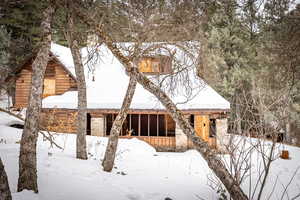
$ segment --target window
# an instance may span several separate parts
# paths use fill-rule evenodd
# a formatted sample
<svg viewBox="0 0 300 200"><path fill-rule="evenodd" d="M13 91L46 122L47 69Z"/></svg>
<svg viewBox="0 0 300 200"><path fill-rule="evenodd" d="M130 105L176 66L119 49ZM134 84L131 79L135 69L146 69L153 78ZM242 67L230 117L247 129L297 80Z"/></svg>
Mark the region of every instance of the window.
<svg viewBox="0 0 300 200"><path fill-rule="evenodd" d="M159 130L158 135L161 136L166 136L166 130L165 119L165 115L158 115L158 132Z"/></svg>
<svg viewBox="0 0 300 200"><path fill-rule="evenodd" d="M112 127L115 116L113 114L110 114L106 115L106 135L110 135L110 131Z"/></svg>
<svg viewBox="0 0 300 200"><path fill-rule="evenodd" d="M158 135L157 130L158 132L157 126L158 118L157 120L157 115L150 115L150 136L156 136Z"/></svg>
<svg viewBox="0 0 300 200"><path fill-rule="evenodd" d="M158 56L156 57L145 57L139 60L139 64L138 65L139 71L144 73L151 74L168 74L172 72L172 62L170 57L166 56Z"/></svg>
<svg viewBox="0 0 300 200"><path fill-rule="evenodd" d="M148 136L148 116L150 115L145 114L141 114L140 117L140 122L141 130L140 135L143 136Z"/></svg>
<svg viewBox="0 0 300 200"><path fill-rule="evenodd" d="M139 134L139 115L137 114L132 114L131 117L130 124L131 122L130 126L131 124L131 129L132 133L131 131L131 136L138 136Z"/></svg>
<svg viewBox="0 0 300 200"><path fill-rule="evenodd" d="M176 124L175 122L170 115L166 115L166 125L167 135L165 136L175 136Z"/></svg>
<svg viewBox="0 0 300 200"><path fill-rule="evenodd" d="M210 121L209 126L210 124L209 133L209 137L215 137L216 135L216 119L210 119Z"/></svg>
<svg viewBox="0 0 300 200"><path fill-rule="evenodd" d="M45 78L44 81L43 96L43 97L52 96L50 95L55 95L56 84L55 79Z"/></svg>
<svg viewBox="0 0 300 200"><path fill-rule="evenodd" d="M50 64L47 65L44 77L43 93L43 97L52 96L50 95L55 95L56 89L55 71L55 69L54 65L51 64L51 61Z"/></svg>
<svg viewBox="0 0 300 200"><path fill-rule="evenodd" d="M127 136L127 135L132 136L163 136L174 137L175 135L175 127L176 127L175 123L172 118L168 115L160 114L128 114L126 120L124 121L122 129L120 135ZM116 117L116 114L109 114L107 115L106 116L106 135L109 135L110 131L112 127L113 121Z"/></svg>

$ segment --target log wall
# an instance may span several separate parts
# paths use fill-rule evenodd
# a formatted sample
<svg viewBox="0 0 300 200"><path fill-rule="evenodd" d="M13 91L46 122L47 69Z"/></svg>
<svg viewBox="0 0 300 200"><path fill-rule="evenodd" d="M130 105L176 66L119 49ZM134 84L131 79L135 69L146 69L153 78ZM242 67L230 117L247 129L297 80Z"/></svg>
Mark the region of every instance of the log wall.
<svg viewBox="0 0 300 200"><path fill-rule="evenodd" d="M31 84L32 72L31 67L28 65L23 68L23 69L16 80L15 99L15 107L23 107L27 106L28 99L30 92L31 88Z"/></svg>
<svg viewBox="0 0 300 200"><path fill-rule="evenodd" d="M76 87L76 83L62 67L60 67L56 66L55 70L56 76L55 74L56 84L56 94L59 95L64 93L70 89L70 88L75 87Z"/></svg>
<svg viewBox="0 0 300 200"><path fill-rule="evenodd" d="M68 73L60 63L53 61L49 61L49 62L46 69L45 75L45 79L49 79L56 80L51 82L52 83L56 85L54 85L55 89L55 93L51 95L58 95L62 94L66 92L72 88L76 88L76 82L73 78L72 79ZM25 64L22 68L22 69L18 74L16 80L15 100L15 104L14 107L17 108L22 108L27 106L28 104L28 98L30 93L31 87L32 70L31 65L31 61ZM43 94L43 98L49 96L49 94ZM51 81L47 81L48 84ZM51 86L47 86L50 87L51 89Z"/></svg>
<svg viewBox="0 0 300 200"><path fill-rule="evenodd" d="M59 109L43 110L42 108L41 114L40 121L42 128L44 128L49 131L65 133L76 133L77 131L77 125L76 121L77 117L77 112L73 110L69 110L67 111Z"/></svg>

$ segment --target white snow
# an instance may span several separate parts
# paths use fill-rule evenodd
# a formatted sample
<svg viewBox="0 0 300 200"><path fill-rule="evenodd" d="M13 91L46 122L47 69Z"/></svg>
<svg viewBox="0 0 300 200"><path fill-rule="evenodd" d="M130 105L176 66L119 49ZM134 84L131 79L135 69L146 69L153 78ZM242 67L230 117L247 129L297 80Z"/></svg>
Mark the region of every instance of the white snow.
<svg viewBox="0 0 300 200"><path fill-rule="evenodd" d="M121 107L124 96L125 95L129 79L125 72L124 68L121 64L103 44L99 49L101 53L101 59L95 68L95 81L92 81L92 77L87 75L87 71L86 69L87 94L88 108L109 109L118 109ZM178 75L165 78L162 88L166 88L166 92L177 105L179 109L185 110L194 109L229 109L231 104L227 101L201 79L196 76L194 71L191 68L187 74L189 81L175 81L180 76L184 75L183 73ZM130 109L164 109L164 108L155 96L154 96L138 84L131 105ZM46 97L43 101L43 108L51 108L55 107L60 108L77 108L77 91L71 91L62 95ZM71 54L69 49L65 47L56 44L52 44L51 50L59 59L70 71L74 71L74 67ZM152 81L156 83L160 82L165 77L149 76ZM173 85L177 89L170 91L169 88L173 87ZM86 54L83 48L83 57ZM177 49L179 56L181 55Z"/></svg>
<svg viewBox="0 0 300 200"><path fill-rule="evenodd" d="M61 45L55 43L51 43L51 50L52 54L56 56L56 58L72 73L76 78L74 64L72 57L72 55L70 49Z"/></svg>
<svg viewBox="0 0 300 200"><path fill-rule="evenodd" d="M209 185L208 178L214 176L205 161L197 151L193 150L182 153L171 153L157 152L150 146L146 143L136 139L120 139L116 159L115 167L111 173L104 172L100 164L104 155L107 138L88 136L87 143L89 160L79 160L75 158L75 151L76 135L72 134L54 134L55 140L60 146L64 147L63 151L56 148L51 148L48 142L43 140L42 136L39 136L37 154L38 180L39 192L38 194L28 191L17 192L18 166L19 143L21 136L22 130L6 126L16 119L0 112L0 156L4 163L13 197L14 200L64 200L68 199L77 200L94 200L98 199L107 200L113 199L124 200L161 200L169 197L175 200L187 199L191 200L208 199L218 199L218 194ZM287 189L289 197L285 195L282 199L291 199L300 193L300 170L295 174L296 169L300 167L300 149L296 147L286 146L285 148L289 150L291 156L290 160L277 159L272 165L266 188L262 199L267 199L268 195L272 194L271 199L281 199L281 194L295 172L294 179ZM248 184L246 181L243 188L246 193L249 189ZM258 175L258 171L253 171L254 177ZM275 184L277 177L278 179L276 186ZM274 191L272 191L274 184L275 186ZM253 161L253 166L257 163ZM252 159L256 161L257 157Z"/></svg>
<svg viewBox="0 0 300 200"><path fill-rule="evenodd" d="M12 116L6 113L4 113L0 111L0 125L4 125L8 126L14 124L23 124L25 123L21 120L17 118L13 117L10 117Z"/></svg>

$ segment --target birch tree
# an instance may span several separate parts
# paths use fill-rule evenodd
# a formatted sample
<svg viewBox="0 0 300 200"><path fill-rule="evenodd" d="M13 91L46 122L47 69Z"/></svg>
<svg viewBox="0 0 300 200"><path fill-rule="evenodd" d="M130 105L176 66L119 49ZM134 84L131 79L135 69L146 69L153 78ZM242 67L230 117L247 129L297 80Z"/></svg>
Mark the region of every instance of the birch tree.
<svg viewBox="0 0 300 200"><path fill-rule="evenodd" d="M86 86L85 76L84 71L84 67L82 62L80 49L79 46L78 37L74 23L74 16L72 12L71 12L69 17L68 24L68 40L70 49L72 54L75 67L75 71L76 75L78 92L78 107L77 122L76 153L76 157L79 159L87 159L86 142L86 134L87 114L87 110L86 112L87 107Z"/></svg>
<svg viewBox="0 0 300 200"><path fill-rule="evenodd" d="M114 163L117 147L118 141L118 137L122 127L124 121L125 121L131 102L133 98L137 82L135 78L131 77L130 78L129 84L122 104L122 105L121 109L113 123L110 133L110 135L108 143L106 150L104 159L102 163L102 164L104 171L108 171L109 172L112 170Z"/></svg>
<svg viewBox="0 0 300 200"><path fill-rule="evenodd" d="M176 105L172 101L160 88L139 71L137 67L133 64L129 58L124 55L118 48L110 37L104 30L102 26L98 24L90 17L86 14L77 9L76 12L79 17L86 23L91 27L94 27L94 30L98 37L103 41L113 54L117 58L127 71L128 75L136 79L138 83L155 96L162 103L176 123L193 143L197 151L199 151L209 166L224 185L228 191L231 195L233 199L240 200L248 199L247 197L239 186L235 181L220 159L218 157L215 150L211 149L206 142L202 139L196 136L195 131L184 117L181 111L177 109Z"/></svg>
<svg viewBox="0 0 300 200"><path fill-rule="evenodd" d="M3 200L11 200L12 198L9 186L7 175L5 171L4 166L0 157L0 199Z"/></svg>
<svg viewBox="0 0 300 200"><path fill-rule="evenodd" d="M31 90L28 103L29 102L26 114L26 118L20 144L19 165L18 191L21 191L25 189L32 190L37 193L38 192L37 177L37 162L36 151L38 135L39 127L39 116L40 112L43 89L43 84L44 76L49 57L49 52L51 44L51 20L54 9L50 3L43 13L43 19L41 23L41 41L40 48L32 65L32 71Z"/></svg>

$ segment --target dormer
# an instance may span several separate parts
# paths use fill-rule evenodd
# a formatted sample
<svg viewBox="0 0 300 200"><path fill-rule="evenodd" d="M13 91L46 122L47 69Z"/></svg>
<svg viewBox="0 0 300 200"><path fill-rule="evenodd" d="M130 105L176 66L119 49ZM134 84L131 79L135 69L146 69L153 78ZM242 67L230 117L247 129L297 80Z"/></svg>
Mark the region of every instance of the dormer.
<svg viewBox="0 0 300 200"><path fill-rule="evenodd" d="M172 67L172 61L170 57L168 56L162 55L158 55L160 56L146 56L139 59L138 64L139 71L144 73L147 75L160 75L170 74L173 72Z"/></svg>

